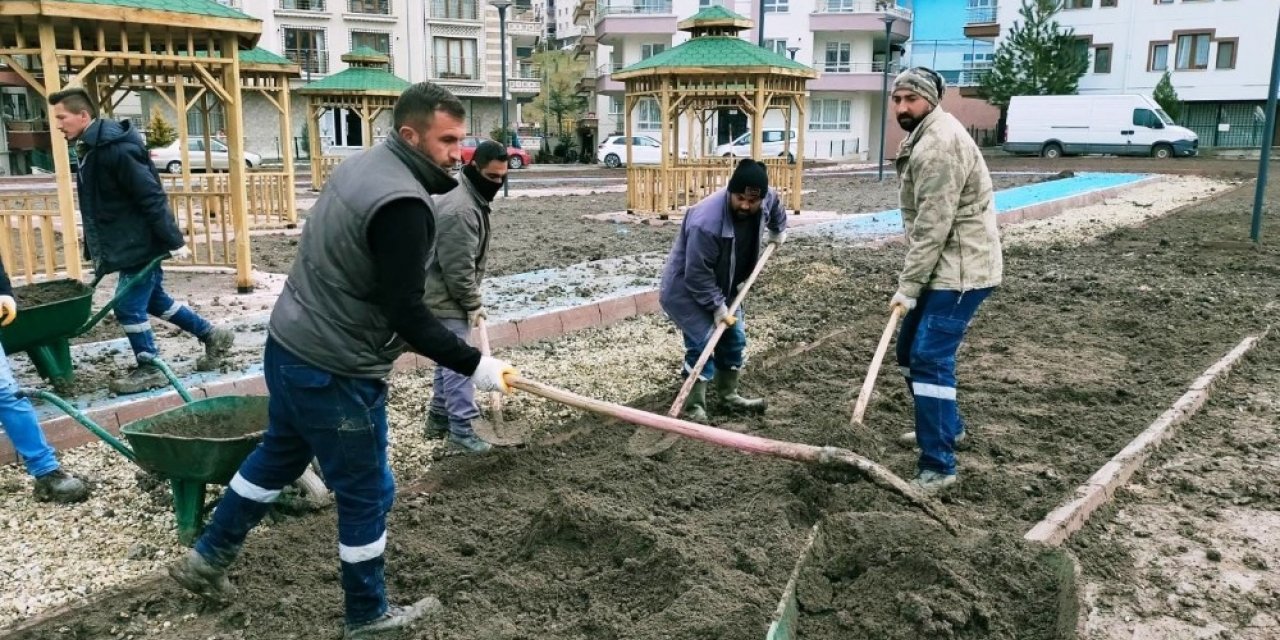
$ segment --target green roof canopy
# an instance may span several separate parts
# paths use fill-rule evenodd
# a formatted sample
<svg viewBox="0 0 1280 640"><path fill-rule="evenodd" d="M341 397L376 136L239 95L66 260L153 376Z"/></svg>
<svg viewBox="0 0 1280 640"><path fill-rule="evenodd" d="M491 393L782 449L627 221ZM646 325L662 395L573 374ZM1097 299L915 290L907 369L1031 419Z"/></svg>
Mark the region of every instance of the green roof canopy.
<svg viewBox="0 0 1280 640"><path fill-rule="evenodd" d="M213 0L61 0L69 3L140 9L199 15L210 17L252 20L257 20L242 12Z"/></svg>
<svg viewBox="0 0 1280 640"><path fill-rule="evenodd" d="M366 46L362 46L340 58L351 66L347 69L338 73L310 83L297 90L305 94L355 93L353 94L397 96L412 84L387 70L390 57Z"/></svg>
<svg viewBox="0 0 1280 640"><path fill-rule="evenodd" d="M719 5L713 5L702 10L690 18L679 23L680 30L691 32L692 36L688 41L615 72L612 77L619 79L658 74L671 70L697 68L717 72L752 71L813 78L818 75L812 68L738 37L737 33L752 26L752 21Z"/></svg>

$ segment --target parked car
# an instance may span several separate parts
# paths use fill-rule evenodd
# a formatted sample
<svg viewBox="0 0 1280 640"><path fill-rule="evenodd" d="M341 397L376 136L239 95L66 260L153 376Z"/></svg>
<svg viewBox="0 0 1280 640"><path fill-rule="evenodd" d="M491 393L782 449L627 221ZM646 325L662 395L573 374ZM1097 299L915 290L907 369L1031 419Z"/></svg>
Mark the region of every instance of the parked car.
<svg viewBox="0 0 1280 640"><path fill-rule="evenodd" d="M1048 158L1055 158L1065 155L1094 154L1132 155L1165 158L1196 155L1198 148L1198 135L1191 130L1175 125L1172 119L1150 98L1140 95L1066 95L1062 96L1013 96L1008 109L1006 141L1002 148L1010 153L1039 155Z"/></svg>
<svg viewBox="0 0 1280 640"><path fill-rule="evenodd" d="M181 174L182 168L180 141L175 141L167 146L150 149L150 156L155 167L170 174ZM188 139L189 158L192 171L205 170L206 155L203 138ZM213 170L229 170L229 150L226 145L216 139L211 139L210 150ZM261 166L262 160L260 155L245 151L244 155L246 166L251 169Z"/></svg>
<svg viewBox="0 0 1280 640"><path fill-rule="evenodd" d="M794 161L794 152L796 148L798 135L796 130L790 131L790 141L787 140L786 130L781 129L767 129L762 132L762 156L767 157L787 157ZM714 154L718 156L729 157L750 157L752 153L752 133L748 131L729 143L723 144L716 147Z"/></svg>
<svg viewBox="0 0 1280 640"><path fill-rule="evenodd" d="M609 168L617 168L625 165L627 156L626 144L627 136L608 136L597 148L597 162ZM661 164L662 145L658 140L649 136L632 136L632 159L634 164ZM679 153L679 158L687 158L688 153L682 149Z"/></svg>
<svg viewBox="0 0 1280 640"><path fill-rule="evenodd" d="M532 164L532 156L524 149L511 146L507 146L508 162L508 166L512 169L520 169ZM461 144L461 162L464 164L471 162L476 149L480 143L484 139L476 136L467 136L462 139Z"/></svg>

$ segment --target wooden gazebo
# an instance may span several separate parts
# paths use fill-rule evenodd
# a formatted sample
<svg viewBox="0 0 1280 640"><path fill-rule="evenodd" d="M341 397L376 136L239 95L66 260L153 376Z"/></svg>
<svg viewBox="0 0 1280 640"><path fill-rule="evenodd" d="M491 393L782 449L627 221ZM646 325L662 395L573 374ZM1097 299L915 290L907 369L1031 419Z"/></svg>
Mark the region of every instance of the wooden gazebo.
<svg viewBox="0 0 1280 640"><path fill-rule="evenodd" d="M0 2L0 59L45 97L72 83L83 85L109 115L116 105L115 94L124 87L186 87L190 81L217 97L225 107L229 169L226 194L197 193L188 179L170 197L203 199L202 212L217 208L230 213L233 230L222 229L223 252L216 256L208 216L200 216L205 226L203 237L192 215L183 226L197 263L231 263L232 255L237 269L237 289L252 291L244 154L241 49L254 47L261 33L261 22L213 0L21 0ZM68 146L58 141L51 145L57 179L57 214L48 208L16 210L6 205L0 227L21 229L25 272L35 275L34 262L44 262L46 276L63 267L71 277L81 277L80 252ZM30 250L28 233L35 218L40 218L41 251ZM0 243L0 253L13 251L7 243ZM211 206L208 197L217 196L218 206ZM234 253L225 245L234 237ZM181 148L188 142L183 134ZM61 247L54 240L60 234Z"/></svg>
<svg viewBox="0 0 1280 640"><path fill-rule="evenodd" d="M306 85L297 91L308 98L307 118L313 189L321 190L332 170L344 159L339 156L324 156L320 141L319 122L325 111L337 108L350 109L358 115L362 124L362 142L365 149L373 146L373 124L382 112L392 109L403 90L410 86L409 82L394 75L390 70L390 57L364 45L341 57L342 61L348 64L348 69Z"/></svg>
<svg viewBox="0 0 1280 640"><path fill-rule="evenodd" d="M627 142L628 206L629 212L664 216L693 204L726 184L737 160L730 157L704 157L704 136L711 119L721 109L739 109L751 117L752 157L767 164L771 183L781 194L788 209L800 211L805 122L806 83L818 74L811 68L737 37L740 31L752 28L752 21L716 4L677 24L679 29L691 33L691 40L611 74L625 85L624 110ZM636 165L632 163L633 113L640 101L656 99L661 113L660 135L663 149L660 165ZM782 111L788 139L793 128L798 129L798 139L786 141L786 151L779 157L761 158L766 113L772 110ZM685 121L691 138L687 157L680 157L681 122Z"/></svg>

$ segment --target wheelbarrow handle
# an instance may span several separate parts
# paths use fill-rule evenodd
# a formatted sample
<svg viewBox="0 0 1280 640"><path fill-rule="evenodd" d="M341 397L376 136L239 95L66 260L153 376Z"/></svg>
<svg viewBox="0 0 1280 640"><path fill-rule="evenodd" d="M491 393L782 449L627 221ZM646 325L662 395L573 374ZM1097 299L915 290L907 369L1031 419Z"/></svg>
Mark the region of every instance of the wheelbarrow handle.
<svg viewBox="0 0 1280 640"><path fill-rule="evenodd" d="M56 395L47 391L31 388L22 388L18 390L18 397L36 398L49 402L67 414L130 461L136 462L136 456L130 448L110 433L95 423L75 407Z"/></svg>
<svg viewBox="0 0 1280 640"><path fill-rule="evenodd" d="M181 382L169 366L158 356L154 354L144 352L137 355L138 360L143 363L152 365L159 369L175 389L184 402L189 404L195 401L185 386Z"/></svg>
<svg viewBox="0 0 1280 640"><path fill-rule="evenodd" d="M131 278L122 278L121 284L117 286L117 291L111 300L92 316L73 333L71 337L80 336L89 331L101 321L115 306L121 298L141 281L143 277L159 266L163 260L168 259L171 255L167 253L154 259L141 270ZM90 286L94 289L108 273L96 274Z"/></svg>

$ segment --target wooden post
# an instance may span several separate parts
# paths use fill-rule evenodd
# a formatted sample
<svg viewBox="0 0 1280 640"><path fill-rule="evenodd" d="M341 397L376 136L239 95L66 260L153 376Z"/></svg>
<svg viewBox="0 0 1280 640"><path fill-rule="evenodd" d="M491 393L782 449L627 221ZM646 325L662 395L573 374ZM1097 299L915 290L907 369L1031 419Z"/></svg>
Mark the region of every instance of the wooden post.
<svg viewBox="0 0 1280 640"><path fill-rule="evenodd" d="M82 275L80 249L75 205L71 182L72 178L68 144L55 142L51 145L57 179L58 204L61 218L63 244L67 271L70 278L79 279ZM44 82L45 96L51 95L61 89L60 67L56 53L56 35L52 21L48 18L41 18L39 24L39 35Z"/></svg>
<svg viewBox="0 0 1280 640"><path fill-rule="evenodd" d="M243 149L243 105L240 73L239 44L236 35L226 35L222 44L222 55L230 59L222 68L222 86L230 98L226 107L227 130L229 155L229 178L231 213L234 226L238 293L251 293L254 288L251 267L250 239L245 186L246 170Z"/></svg>
<svg viewBox="0 0 1280 640"><path fill-rule="evenodd" d="M194 192L194 186L191 181L189 143L189 132L187 114L189 107L187 103L185 90L186 78L185 71L177 70L175 74L175 97L176 123L178 130L178 134L182 181L181 191ZM194 256L196 247L191 247Z"/></svg>
<svg viewBox="0 0 1280 640"><path fill-rule="evenodd" d="M805 154L804 142L807 124L805 96L803 92L793 96L793 103L797 112L795 120L797 124L797 146L795 155L796 163L794 170L794 184L793 191L795 195L795 203L794 212L799 213L802 209L802 199L803 165Z"/></svg>
<svg viewBox="0 0 1280 640"><path fill-rule="evenodd" d="M373 147L373 118L376 116L370 104L368 96L362 97L362 108L360 113L362 122L362 128L363 148L367 149Z"/></svg>
<svg viewBox="0 0 1280 640"><path fill-rule="evenodd" d="M757 75L755 79L756 88L754 102L754 111L752 115L752 129L751 152L752 158L758 161L762 159L762 144L765 106L764 101L764 86L765 76Z"/></svg>
<svg viewBox="0 0 1280 640"><path fill-rule="evenodd" d="M633 179L634 173L632 146L633 124L631 111L636 102L635 98L628 94L624 94L624 124L626 148L625 154L626 158L626 170L628 178L627 198L628 204L627 210L628 214L633 214L636 207L637 189Z"/></svg>
<svg viewBox="0 0 1280 640"><path fill-rule="evenodd" d="M287 219L290 226L296 226L297 221L296 197L294 184L295 180L295 163L292 136L291 103L289 82L287 74L280 74L277 78L279 89L279 103L282 113L281 125L282 145L282 159L285 177L284 196Z"/></svg>
<svg viewBox="0 0 1280 640"><path fill-rule="evenodd" d="M664 150L660 165L660 200L658 209L661 215L666 215L671 209L671 185L673 171L671 167L671 158ZM664 139L662 143L664 147L670 145L673 137L671 133L670 93L667 77L662 77L661 82L661 88L659 97L660 103L660 129L663 133Z"/></svg>
<svg viewBox="0 0 1280 640"><path fill-rule="evenodd" d="M312 182L312 191L320 191L324 185L321 179L321 161L322 155L318 121L322 110L317 97L308 97L308 105L306 110Z"/></svg>

